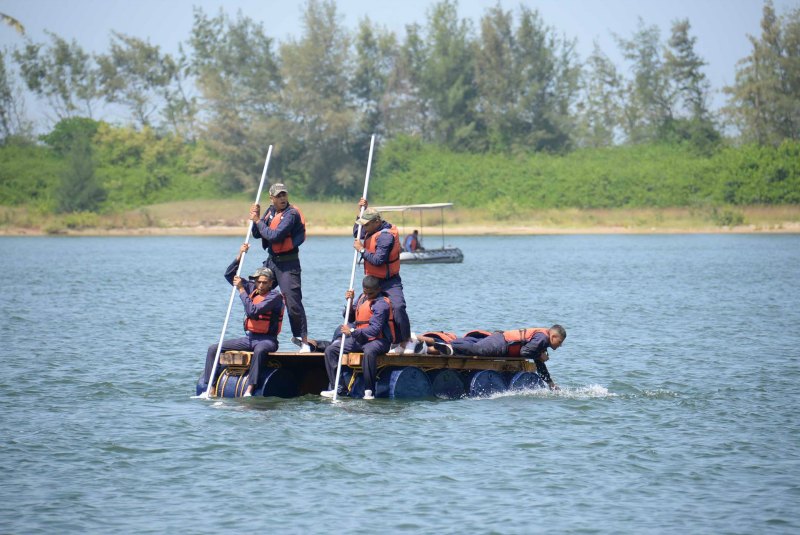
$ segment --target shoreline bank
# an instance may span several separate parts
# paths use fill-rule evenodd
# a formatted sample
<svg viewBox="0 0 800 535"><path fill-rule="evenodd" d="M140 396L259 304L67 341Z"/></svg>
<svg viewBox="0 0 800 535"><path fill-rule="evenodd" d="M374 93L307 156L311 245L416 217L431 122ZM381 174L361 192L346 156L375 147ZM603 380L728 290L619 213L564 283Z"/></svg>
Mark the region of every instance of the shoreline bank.
<svg viewBox="0 0 800 535"><path fill-rule="evenodd" d="M788 222L772 225L704 226L687 228L667 227L634 227L601 225L580 227L556 227L517 225L513 226L469 225L445 226L445 236L508 236L531 235L570 235L591 234L595 235L632 234L781 234L800 233L800 223ZM115 236L124 237L147 236L229 236L244 235L245 227L235 226L218 226L198 225L190 226L120 228L101 229L97 228L75 229L66 228L55 232L34 228L10 227L0 228L0 236ZM351 236L350 228L332 227L308 227L308 236ZM441 231L437 230L425 233L426 238L433 239L439 236Z"/></svg>

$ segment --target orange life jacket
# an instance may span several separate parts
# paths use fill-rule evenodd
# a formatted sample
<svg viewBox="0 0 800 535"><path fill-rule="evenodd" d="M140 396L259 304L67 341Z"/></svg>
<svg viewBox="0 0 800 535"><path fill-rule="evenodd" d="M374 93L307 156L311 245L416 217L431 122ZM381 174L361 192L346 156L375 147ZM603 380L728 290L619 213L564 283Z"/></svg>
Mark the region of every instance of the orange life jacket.
<svg viewBox="0 0 800 535"><path fill-rule="evenodd" d="M469 337L474 338L485 338L493 334L493 332L484 330L474 330L467 332L464 336L465 338Z"/></svg>
<svg viewBox="0 0 800 535"><path fill-rule="evenodd" d="M458 337L454 333L450 332L436 331L431 332L427 332L422 334L422 336L434 338L443 342L450 342Z"/></svg>
<svg viewBox="0 0 800 535"><path fill-rule="evenodd" d="M289 252L296 248L305 241L306 233L306 223L303 213L295 206L288 206L285 210L281 212L270 211L266 222L271 230L276 230L281 221L288 210L294 209L300 217L300 225L296 225L292 232L282 240L278 242L270 242L270 246L273 254L281 254Z"/></svg>
<svg viewBox="0 0 800 535"><path fill-rule="evenodd" d="M400 242L398 230L396 226L392 224L389 229L383 229L370 235L364 242L365 249L371 253L375 253L377 245L377 239L380 234L384 232L390 232L394 239L392 247L389 253L388 262L382 265L374 265L365 260L364 262L365 274L374 276L380 279L387 279L398 274L400 270Z"/></svg>
<svg viewBox="0 0 800 535"><path fill-rule="evenodd" d="M252 333L265 334L273 334L277 336L281 331L284 308L282 304L276 316L273 311L269 311L263 314L259 314L256 319L252 319L246 316L244 322L244 329ZM267 297L257 293L257 291L253 291L249 296L255 305L261 302Z"/></svg>
<svg viewBox="0 0 800 535"><path fill-rule="evenodd" d="M508 354L515 357L520 355L522 346L530 342L534 335L538 333L542 333L546 335L549 343L549 328L523 328L503 332L504 339L508 344Z"/></svg>
<svg viewBox="0 0 800 535"><path fill-rule="evenodd" d="M356 328L364 327L369 324L370 319L373 316L372 305L375 300L370 300L363 293L359 298L356 306L355 321ZM386 295L376 297L376 299L383 299L388 306L389 314L388 324L390 331L390 342L394 342L396 338L392 304L390 300ZM385 337L383 332L377 336L369 338L370 341Z"/></svg>

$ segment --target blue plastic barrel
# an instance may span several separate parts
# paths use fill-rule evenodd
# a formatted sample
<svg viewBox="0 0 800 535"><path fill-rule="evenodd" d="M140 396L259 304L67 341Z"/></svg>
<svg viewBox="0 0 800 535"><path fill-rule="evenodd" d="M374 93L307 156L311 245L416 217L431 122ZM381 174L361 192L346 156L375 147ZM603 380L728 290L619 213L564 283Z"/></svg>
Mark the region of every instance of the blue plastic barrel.
<svg viewBox="0 0 800 535"><path fill-rule="evenodd" d="M409 399L431 397L433 396L431 382L427 375L417 367L411 366L397 367L386 368L380 371L376 386L377 390L375 397L387 397L391 399Z"/></svg>
<svg viewBox="0 0 800 535"><path fill-rule="evenodd" d="M239 371L235 369L232 374L230 369L226 368L222 372L219 377L217 385L217 396L227 398L241 397L244 393L248 377L247 371L241 375L233 375Z"/></svg>
<svg viewBox="0 0 800 535"><path fill-rule="evenodd" d="M546 384L537 372L520 371L510 375L508 382L508 386L509 390L527 390L532 389L545 388Z"/></svg>
<svg viewBox="0 0 800 535"><path fill-rule="evenodd" d="M253 396L273 397L290 398L299 396L299 389L295 374L285 368L268 368L266 375L261 386L257 385L257 389L253 391Z"/></svg>
<svg viewBox="0 0 800 535"><path fill-rule="evenodd" d="M449 369L437 369L428 372L428 376L431 382L432 391L434 396L441 399L458 399L465 396L466 392L464 386L461 376L456 371Z"/></svg>
<svg viewBox="0 0 800 535"><path fill-rule="evenodd" d="M363 377L361 373L358 373L352 386L352 387L347 395L352 398L362 398L365 390ZM342 376L340 380L340 387L342 386L346 389L349 384L353 375L353 371L350 367L342 366Z"/></svg>
<svg viewBox="0 0 800 535"><path fill-rule="evenodd" d="M507 387L504 379L498 372L491 370L480 370L468 372L464 382L467 390L467 396L474 397L490 396L496 393L505 391Z"/></svg>

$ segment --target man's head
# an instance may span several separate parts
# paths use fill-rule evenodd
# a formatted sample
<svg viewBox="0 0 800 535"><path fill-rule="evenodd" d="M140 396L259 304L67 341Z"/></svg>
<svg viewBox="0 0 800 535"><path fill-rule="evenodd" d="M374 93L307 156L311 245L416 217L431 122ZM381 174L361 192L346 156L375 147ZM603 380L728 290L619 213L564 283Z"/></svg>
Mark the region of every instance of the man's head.
<svg viewBox="0 0 800 535"><path fill-rule="evenodd" d="M363 293L370 299L374 299L381 292L380 285L380 280L376 277L368 275L364 277L362 281L362 285Z"/></svg>
<svg viewBox="0 0 800 535"><path fill-rule="evenodd" d="M271 291L274 279L274 275L271 269L264 267L262 267L255 270L255 272L248 278L255 283L257 292L261 295L265 295Z"/></svg>
<svg viewBox="0 0 800 535"><path fill-rule="evenodd" d="M567 335L565 328L558 324L554 324L549 330L550 346L554 349L556 349L562 345Z"/></svg>
<svg viewBox="0 0 800 535"><path fill-rule="evenodd" d="M286 187L283 183L274 183L269 189L269 193L272 205L274 206L276 210L281 211L288 205L288 191Z"/></svg>
<svg viewBox="0 0 800 535"><path fill-rule="evenodd" d="M374 231L381 225L382 221L381 216L379 212L373 208L366 208L360 218L357 218L356 223L362 225L368 233Z"/></svg>

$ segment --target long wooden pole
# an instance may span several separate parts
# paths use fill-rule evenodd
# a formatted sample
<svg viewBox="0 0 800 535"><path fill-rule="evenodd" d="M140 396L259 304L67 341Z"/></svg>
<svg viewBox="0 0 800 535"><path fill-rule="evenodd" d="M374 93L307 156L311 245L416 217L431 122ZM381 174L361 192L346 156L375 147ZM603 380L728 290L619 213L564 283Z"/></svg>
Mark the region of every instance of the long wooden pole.
<svg viewBox="0 0 800 535"><path fill-rule="evenodd" d="M200 397L208 399L214 383L214 377L218 363L233 304L237 291L237 287L233 286L225 318L217 348L213 365L209 377L207 389ZM265 180L273 146L270 145L263 169L260 182L255 201L255 205L259 203ZM244 243L248 244L254 222L250 220L248 226ZM242 251L236 276L240 275L246 252Z"/></svg>
<svg viewBox="0 0 800 535"><path fill-rule="evenodd" d="M338 358L334 389L333 402L337 401L338 391L346 335L342 332L341 343ZM367 199L368 188L375 140L375 136L373 133L371 140L367 167L365 181L362 198ZM358 251L354 249L354 255L349 286L349 290L353 290L355 274L358 258ZM347 322L352 304L352 297L347 300L345 312L345 316L343 324ZM359 222L357 229L356 237L360 238L362 226ZM359 213L359 220L363 214L365 207L362 205Z"/></svg>

